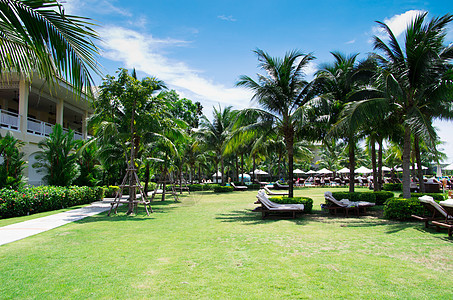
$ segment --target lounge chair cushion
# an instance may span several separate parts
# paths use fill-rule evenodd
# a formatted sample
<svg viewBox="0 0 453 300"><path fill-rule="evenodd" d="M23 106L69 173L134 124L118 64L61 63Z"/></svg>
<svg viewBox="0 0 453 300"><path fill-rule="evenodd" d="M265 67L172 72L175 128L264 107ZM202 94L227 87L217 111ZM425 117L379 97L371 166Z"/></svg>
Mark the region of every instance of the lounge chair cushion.
<svg viewBox="0 0 453 300"><path fill-rule="evenodd" d="M452 207L453 207L453 199L448 199L444 201L440 201L439 204L443 206Z"/></svg>
<svg viewBox="0 0 453 300"><path fill-rule="evenodd" d="M447 217L447 213L446 212L438 203L434 201L433 197L426 195L423 196L418 198L420 202L426 203L431 205L440 213L445 217Z"/></svg>

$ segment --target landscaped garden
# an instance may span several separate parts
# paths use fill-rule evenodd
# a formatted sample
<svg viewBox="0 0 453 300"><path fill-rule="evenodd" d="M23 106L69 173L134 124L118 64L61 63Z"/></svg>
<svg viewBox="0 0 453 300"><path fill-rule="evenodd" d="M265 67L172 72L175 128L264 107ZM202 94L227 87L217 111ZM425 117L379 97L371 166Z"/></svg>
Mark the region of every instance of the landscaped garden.
<svg viewBox="0 0 453 300"><path fill-rule="evenodd" d="M211 191L185 193L177 204L172 200L152 203L154 213L147 217L142 207L133 219L125 214L127 207L123 206L118 214L107 218L105 213L0 247L2 288L0 298L167 298L254 298L258 299L293 298L350 298L365 299L388 298L415 298L448 299L452 296L453 246L446 233L424 228L423 223L391 221L382 218L382 207L374 207L365 217L334 217L320 210L320 204L324 202L323 194L329 188L304 188L295 190L295 195L309 197L314 200L313 212L295 219L273 218L262 220L260 214L253 212L256 191L215 194Z"/></svg>

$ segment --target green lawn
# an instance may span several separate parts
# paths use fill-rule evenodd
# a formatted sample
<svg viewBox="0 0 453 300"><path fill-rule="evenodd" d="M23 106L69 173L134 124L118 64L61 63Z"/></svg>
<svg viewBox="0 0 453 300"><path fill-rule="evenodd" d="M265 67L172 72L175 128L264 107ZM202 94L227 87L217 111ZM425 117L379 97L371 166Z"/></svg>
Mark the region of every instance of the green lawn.
<svg viewBox="0 0 453 300"><path fill-rule="evenodd" d="M0 278L1 282L0 299L19 298L85 299L138 298L177 299L194 298L273 299L296 298L342 298L371 299L392 298L451 299L453 295L453 245L445 231L425 230L421 223L388 221L383 219L381 209L373 209L367 217L333 217L321 212L319 206L327 189L312 188L296 190L296 195L312 197L315 201L313 213L296 219L273 219L261 220L259 214L251 212L256 192L251 191L222 194L199 192L181 198L181 203L157 202L153 206L155 213L147 217L141 208L137 216L124 216L124 207L118 215L107 217L105 213L0 247Z"/></svg>

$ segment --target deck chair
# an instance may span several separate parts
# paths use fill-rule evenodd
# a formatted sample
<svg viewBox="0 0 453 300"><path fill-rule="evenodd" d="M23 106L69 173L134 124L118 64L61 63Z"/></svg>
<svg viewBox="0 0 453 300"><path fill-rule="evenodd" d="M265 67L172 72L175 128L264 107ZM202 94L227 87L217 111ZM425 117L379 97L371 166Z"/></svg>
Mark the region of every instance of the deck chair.
<svg viewBox="0 0 453 300"><path fill-rule="evenodd" d="M288 196L289 194L289 192L274 192L270 190L266 185L264 188L264 190L268 195L277 196Z"/></svg>
<svg viewBox="0 0 453 300"><path fill-rule="evenodd" d="M278 182L277 182L273 185L278 189L289 189L289 185L283 185Z"/></svg>
<svg viewBox="0 0 453 300"><path fill-rule="evenodd" d="M348 217L350 211L355 212L359 217L361 209L366 214L366 208L373 207L376 203L364 202L366 201L352 202L347 199L343 199L339 201L333 197L332 192L328 191L324 193L327 204L322 207L328 209L331 214L337 215L337 210L343 210L345 216Z"/></svg>
<svg viewBox="0 0 453 300"><path fill-rule="evenodd" d="M248 187L246 186L237 186L232 182L231 181L231 186L233 187L235 191L244 191L248 189Z"/></svg>
<svg viewBox="0 0 453 300"><path fill-rule="evenodd" d="M279 204L271 201L268 197L264 190L260 190L257 195L257 200L254 204L261 204L262 219L264 219L272 213L290 213L294 219L297 213L300 213L304 211L304 204Z"/></svg>
<svg viewBox="0 0 453 300"><path fill-rule="evenodd" d="M438 230L442 227L447 228L449 237L452 237L453 231L453 200L451 199L447 199L447 200L439 202L440 206L444 209L447 214L447 215L443 221L435 221L431 222L436 226L437 231Z"/></svg>
<svg viewBox="0 0 453 300"><path fill-rule="evenodd" d="M411 215L412 217L425 222L425 227L427 228L430 226L438 226L431 222L444 221L448 221L449 219L453 221L453 217L449 216L448 212L440 205L434 201L433 197L426 195L418 198L421 204L425 208L425 212L429 212L422 216L415 215Z"/></svg>

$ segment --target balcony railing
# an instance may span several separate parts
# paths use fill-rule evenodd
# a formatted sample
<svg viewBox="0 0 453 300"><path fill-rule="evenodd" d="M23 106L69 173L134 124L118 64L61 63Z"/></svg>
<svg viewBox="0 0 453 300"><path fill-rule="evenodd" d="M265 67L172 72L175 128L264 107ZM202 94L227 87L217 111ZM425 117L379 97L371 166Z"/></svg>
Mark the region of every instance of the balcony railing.
<svg viewBox="0 0 453 300"><path fill-rule="evenodd" d="M47 136L48 137L53 130L54 125L46 122L34 119L29 117L28 120L28 132L37 135L43 136ZM79 140L83 139L83 134L77 131L74 131L74 139ZM66 133L70 130L64 128L62 132Z"/></svg>
<svg viewBox="0 0 453 300"><path fill-rule="evenodd" d="M20 116L16 113L11 112L0 109L0 127L9 129L14 130L19 130L20 126Z"/></svg>

